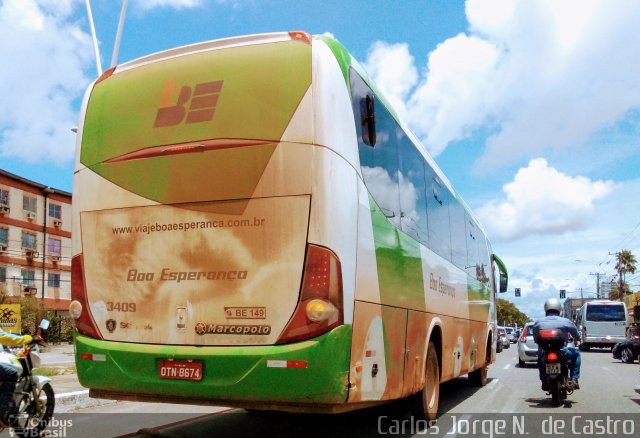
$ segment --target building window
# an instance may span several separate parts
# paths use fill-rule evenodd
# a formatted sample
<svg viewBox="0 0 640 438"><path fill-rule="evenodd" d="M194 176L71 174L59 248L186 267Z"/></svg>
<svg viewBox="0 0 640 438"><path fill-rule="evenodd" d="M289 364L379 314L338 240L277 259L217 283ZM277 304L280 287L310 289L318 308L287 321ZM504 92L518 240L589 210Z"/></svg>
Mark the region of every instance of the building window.
<svg viewBox="0 0 640 438"><path fill-rule="evenodd" d="M57 288L61 287L60 286L60 274L55 274L49 273L48 276L48 287Z"/></svg>
<svg viewBox="0 0 640 438"><path fill-rule="evenodd" d="M36 235L33 233L23 231L22 234L22 248L26 249L35 250L36 248Z"/></svg>
<svg viewBox="0 0 640 438"><path fill-rule="evenodd" d="M56 255L60 255L61 253L61 241L60 239L56 239L50 238L48 241L48 250L49 254Z"/></svg>
<svg viewBox="0 0 640 438"><path fill-rule="evenodd" d="M22 269L21 271L22 281L23 285L30 286L35 286L35 271Z"/></svg>
<svg viewBox="0 0 640 438"><path fill-rule="evenodd" d="M0 205L8 206L9 204L9 191L5 189L0 189Z"/></svg>
<svg viewBox="0 0 640 438"><path fill-rule="evenodd" d="M62 206L58 204L49 203L49 217L56 219L61 220L61 218Z"/></svg>
<svg viewBox="0 0 640 438"><path fill-rule="evenodd" d="M9 240L8 237L8 228L0 228L0 244L7 245Z"/></svg>
<svg viewBox="0 0 640 438"><path fill-rule="evenodd" d="M37 211L37 198L31 196L23 195L23 210L27 211L28 212L36 213Z"/></svg>
<svg viewBox="0 0 640 438"><path fill-rule="evenodd" d="M6 283L6 267L0 267L0 283Z"/></svg>

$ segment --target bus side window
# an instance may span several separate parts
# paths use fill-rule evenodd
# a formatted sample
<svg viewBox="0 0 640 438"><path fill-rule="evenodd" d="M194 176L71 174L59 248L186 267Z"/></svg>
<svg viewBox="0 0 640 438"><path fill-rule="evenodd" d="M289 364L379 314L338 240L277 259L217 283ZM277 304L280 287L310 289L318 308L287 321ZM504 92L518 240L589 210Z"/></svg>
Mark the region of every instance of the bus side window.
<svg viewBox="0 0 640 438"><path fill-rule="evenodd" d="M428 183L427 192L427 206L429 245L430 249L447 260L451 261L451 230L449 208L449 191L443 184L430 166L425 166L428 173L427 179Z"/></svg>
<svg viewBox="0 0 640 438"><path fill-rule="evenodd" d="M465 222L466 220L466 214L463 206L454 198L452 198L449 207L451 230L451 240L452 262L453 264L461 269L465 269L468 265L467 258L467 247Z"/></svg>
<svg viewBox="0 0 640 438"><path fill-rule="evenodd" d="M467 254L467 261L466 268L467 272L471 277L478 278L478 272L480 269L478 254L478 241L479 241L477 228L469 216L467 216L466 225Z"/></svg>
<svg viewBox="0 0 640 438"><path fill-rule="evenodd" d="M425 167L424 159L414 145L401 128L397 125L396 132L398 139L398 146L400 162L399 184L400 190L401 224L403 231L425 245L428 243L428 231L426 198Z"/></svg>
<svg viewBox="0 0 640 438"><path fill-rule="evenodd" d="M365 131L360 111L370 105L373 111L374 106L373 92L359 75L352 69L350 75L352 102L356 127L356 131L364 134L358 136L358 147L360 162L363 178L368 190L384 214L394 226L399 227L401 218L399 186L398 180L400 172L399 168L398 145L396 130L397 124L391 115L382 104L375 113L375 125L367 123L368 127ZM372 125L374 129L375 140L370 135L369 129ZM375 141L375 149L370 146L366 141Z"/></svg>

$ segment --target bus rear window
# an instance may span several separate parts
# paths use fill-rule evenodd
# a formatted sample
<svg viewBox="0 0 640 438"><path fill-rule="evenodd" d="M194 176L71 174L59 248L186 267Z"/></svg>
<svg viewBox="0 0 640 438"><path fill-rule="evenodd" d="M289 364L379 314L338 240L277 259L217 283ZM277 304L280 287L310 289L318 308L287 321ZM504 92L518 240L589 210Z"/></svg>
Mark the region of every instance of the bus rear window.
<svg viewBox="0 0 640 438"><path fill-rule="evenodd" d="M604 322L618 321L625 320L624 306L620 305L587 305L586 319L587 321Z"/></svg>

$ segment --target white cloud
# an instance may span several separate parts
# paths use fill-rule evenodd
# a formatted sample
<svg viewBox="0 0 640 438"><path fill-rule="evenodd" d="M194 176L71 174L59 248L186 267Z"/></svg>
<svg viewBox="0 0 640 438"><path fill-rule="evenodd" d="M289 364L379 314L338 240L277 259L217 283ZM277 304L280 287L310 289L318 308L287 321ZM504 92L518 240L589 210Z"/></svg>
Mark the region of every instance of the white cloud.
<svg viewBox="0 0 640 438"><path fill-rule="evenodd" d="M416 67L414 58L409 52L409 48L407 44L389 44L379 41L370 46L364 67L369 74L375 78L376 83L380 88L396 110L402 117L406 117L406 107L404 103L409 96L410 91L415 87L418 82L418 72Z"/></svg>
<svg viewBox="0 0 640 438"><path fill-rule="evenodd" d="M594 210L594 202L604 197L613 191L615 184L611 181L593 181L581 176L574 177L566 175L549 166L544 159L539 158L531 161L527 168L521 168L515 176L514 181L503 186L505 199L491 201L477 210L477 214L490 236L495 240L517 240L530 235L557 234L584 229L592 218Z"/></svg>
<svg viewBox="0 0 640 438"><path fill-rule="evenodd" d="M417 85L408 91L402 86L396 88L389 86L387 77L412 77L415 68L414 64L373 62L382 54L388 56L390 48L381 43L374 44L368 56L367 65L375 65L372 74L392 100L402 100L411 114L408 122L434 156L444 150L450 142L468 137L480 128L493 133L487 142L487 149L479 165L507 163L521 156L534 156L544 149L560 149L580 145L597 131L612 125L632 109L640 106L640 83L636 78L640 65L640 34L636 30L640 17L640 3L631 1L579 0L544 0L536 1L514 0L467 0L466 8L469 30L445 41L429 54L427 68L422 74ZM407 51L406 45L394 45L395 51ZM403 59L412 59L407 52Z"/></svg>
<svg viewBox="0 0 640 438"><path fill-rule="evenodd" d="M158 8L168 8L177 10L204 7L208 3L204 0L134 0L136 8L142 11L147 11ZM214 3L236 7L242 4L242 2L247 0L208 0L209 2L213 1Z"/></svg>
<svg viewBox="0 0 640 438"><path fill-rule="evenodd" d="M638 242L634 239L628 239L630 232L637 226L640 207L640 178L617 183L614 191L594 204L594 211L591 215L589 228L555 235L531 235L517 241L496 241L493 235L487 233L493 241L493 249L504 261L509 271L509 293L499 296L513 302L523 311L533 318L543 316L542 306L545 299L551 297L558 297L558 289L565 289L569 298L594 298L597 290L596 282L597 278L604 282L616 275L614 253L627 247L637 254L637 244L628 247L628 243ZM513 295L513 287L521 287L523 296L516 299Z"/></svg>
<svg viewBox="0 0 640 438"><path fill-rule="evenodd" d="M3 97L3 103L0 107L0 156L11 156L23 159L29 162L46 161L57 163L68 162L73 156L75 137L70 128L77 125L77 113L73 106L74 100L81 97L89 80L84 72L91 67L93 59L90 36L82 31L79 24L70 20L70 15L79 2L70 0L64 1L4 0L0 5L0 40L6 42L0 45L0 58L4 67L0 70L0 93Z"/></svg>
<svg viewBox="0 0 640 438"><path fill-rule="evenodd" d="M203 0L137 0L136 4L140 9L145 10L151 10L151 9L164 7L176 9L182 9L198 7L203 4ZM220 3L224 2L224 0L219 0L216 2Z"/></svg>
<svg viewBox="0 0 640 438"><path fill-rule="evenodd" d="M496 69L500 60L500 52L494 45L478 37L461 34L442 43L429 57L428 68L429 73L425 81L415 90L408 103L411 115L407 122L424 141L428 149L433 155L437 155L444 150L450 141L463 138L472 131L490 122L490 118L495 116L491 112L499 109L500 103L494 89L496 82L501 82L497 76Z"/></svg>

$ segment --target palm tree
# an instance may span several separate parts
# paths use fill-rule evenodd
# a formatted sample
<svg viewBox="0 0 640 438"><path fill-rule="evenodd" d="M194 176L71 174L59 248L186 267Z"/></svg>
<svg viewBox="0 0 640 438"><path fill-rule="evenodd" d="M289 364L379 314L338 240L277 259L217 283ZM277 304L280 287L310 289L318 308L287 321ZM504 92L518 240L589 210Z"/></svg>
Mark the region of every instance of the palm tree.
<svg viewBox="0 0 640 438"><path fill-rule="evenodd" d="M626 283L625 282L626 274L631 272L631 274L635 273L636 269L637 262L635 256L628 250L622 250L616 254L616 264L615 268L618 272L618 285L619 299L623 300Z"/></svg>

